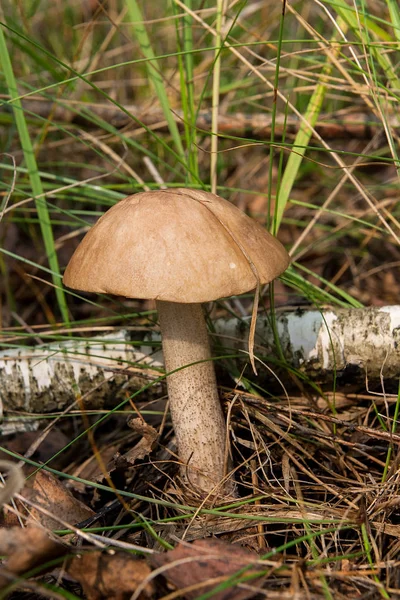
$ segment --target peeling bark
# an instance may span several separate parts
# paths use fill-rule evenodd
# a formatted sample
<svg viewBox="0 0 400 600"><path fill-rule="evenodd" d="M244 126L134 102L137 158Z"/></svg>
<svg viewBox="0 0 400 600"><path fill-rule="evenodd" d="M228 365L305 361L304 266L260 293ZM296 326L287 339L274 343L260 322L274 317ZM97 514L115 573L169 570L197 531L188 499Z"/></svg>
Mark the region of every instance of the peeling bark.
<svg viewBox="0 0 400 600"><path fill-rule="evenodd" d="M38 413L62 410L75 401L78 392L84 396L85 405L92 408L114 405L125 396L126 391L138 390L162 374L162 352L143 345L139 348L132 344L129 332L121 331L89 340L78 340L37 347L5 350L0 353L0 400L5 411L22 411ZM366 375L370 382L384 378L386 382L396 380L400 375L400 305L380 308L352 309L332 309L321 312L313 310L285 310L277 313L277 329L283 353L289 364L298 369L317 383L330 383L335 373L339 382L350 380L363 386ZM247 350L249 320L232 319L216 320L214 326L219 342L229 349ZM273 355L277 357L269 316L258 316L255 354L264 360ZM258 383L263 384L271 377L270 372L259 364ZM155 347L157 337L154 333L153 338ZM275 361L271 366L275 369Z"/></svg>
<svg viewBox="0 0 400 600"><path fill-rule="evenodd" d="M339 378L349 372L359 382L367 377L371 380L379 380L381 375L386 379L397 379L400 374L400 306L387 306L380 308L346 309L333 309L321 311L307 310L284 311L277 313L277 331L283 353L288 363L301 371L317 382L327 382L336 374ZM257 321L257 342L256 353L267 355L275 351L273 336L269 317L259 317ZM246 336L246 328L236 319L215 322L216 332L224 338L244 340ZM235 347L239 348L243 345L235 343Z"/></svg>
<svg viewBox="0 0 400 600"><path fill-rule="evenodd" d="M127 331L121 331L89 340L85 339L49 344L37 347L5 350L0 353L0 401L5 411L23 411L36 413L49 412L61 410L75 401L78 395L83 396L84 405L91 408L100 408L109 404L112 397L114 405L123 398L128 384L130 390L139 389L151 381L162 375L162 363L144 352L136 350Z"/></svg>

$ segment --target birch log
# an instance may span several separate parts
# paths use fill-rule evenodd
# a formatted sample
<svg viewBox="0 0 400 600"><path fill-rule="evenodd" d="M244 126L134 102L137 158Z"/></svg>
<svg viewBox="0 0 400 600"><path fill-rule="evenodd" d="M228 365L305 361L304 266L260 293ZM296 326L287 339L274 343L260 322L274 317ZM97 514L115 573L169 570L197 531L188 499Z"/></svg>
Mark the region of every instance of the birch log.
<svg viewBox="0 0 400 600"><path fill-rule="evenodd" d="M49 412L63 409L76 400L77 391L84 396L86 406L96 408L113 405L129 392L139 389L160 377L163 367L162 355L156 343L157 336L153 333L154 347L132 343L130 332L122 330L102 337L47 344L42 346L5 350L0 353L0 398L4 411L23 411L33 413ZM370 382L383 378L394 381L400 376L400 306L388 306L382 308L311 310L285 310L277 313L277 330L284 355L289 364L306 374L315 382L329 382L335 372L339 382L348 380L348 376L363 387L366 374ZM214 325L217 338L229 350L247 350L249 319L233 319L215 320ZM269 315L257 317L255 354L265 361L276 353ZM258 364L258 382L263 385L270 377L270 371ZM275 362L269 364L276 370ZM243 360L248 359L243 352Z"/></svg>

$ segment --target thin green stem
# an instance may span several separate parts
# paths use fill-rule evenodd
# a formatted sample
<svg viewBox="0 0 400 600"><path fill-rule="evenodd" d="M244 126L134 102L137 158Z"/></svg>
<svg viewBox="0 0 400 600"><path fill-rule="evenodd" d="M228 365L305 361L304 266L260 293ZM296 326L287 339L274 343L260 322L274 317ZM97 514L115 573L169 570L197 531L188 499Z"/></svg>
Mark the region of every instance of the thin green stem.
<svg viewBox="0 0 400 600"><path fill-rule="evenodd" d="M44 193L33 147L21 102L15 77L2 26L0 26L0 61L2 65L5 78L11 103L13 107L14 116L24 157L33 194L36 198L35 203L40 223L40 227L47 258L52 274L51 274L59 309L62 317L65 323L69 322L68 310L64 290L61 284L61 277L54 239L51 221L45 199L42 197Z"/></svg>

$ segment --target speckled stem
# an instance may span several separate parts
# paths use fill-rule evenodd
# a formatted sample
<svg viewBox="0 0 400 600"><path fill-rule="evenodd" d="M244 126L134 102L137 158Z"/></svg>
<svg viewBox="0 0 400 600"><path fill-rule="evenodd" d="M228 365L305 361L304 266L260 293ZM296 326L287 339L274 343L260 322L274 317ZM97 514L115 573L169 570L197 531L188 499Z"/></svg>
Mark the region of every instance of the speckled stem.
<svg viewBox="0 0 400 600"><path fill-rule="evenodd" d="M182 465L181 472L189 485L205 493L211 492L220 483L224 476L225 439L226 435L223 415L217 389L213 362L208 359L211 359L207 329L201 304L185 304L157 301L166 371L170 372L198 361L205 361L169 374L167 380L171 415L177 440L179 455ZM218 492L222 493L224 488L219 487Z"/></svg>

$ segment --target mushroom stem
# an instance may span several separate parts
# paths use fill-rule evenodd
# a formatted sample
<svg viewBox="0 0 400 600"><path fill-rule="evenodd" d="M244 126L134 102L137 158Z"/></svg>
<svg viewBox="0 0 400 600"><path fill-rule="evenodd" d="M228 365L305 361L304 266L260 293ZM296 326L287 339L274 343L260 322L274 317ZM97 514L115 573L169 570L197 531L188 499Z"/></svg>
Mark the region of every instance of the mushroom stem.
<svg viewBox="0 0 400 600"><path fill-rule="evenodd" d="M161 301L157 301L165 365L167 373L172 372L167 378L171 417L176 435L179 455L182 465L182 474L190 486L207 494L217 487L225 475L225 424L217 389L214 367L211 357L207 328L201 304L186 304ZM226 492L231 486L225 484L222 489Z"/></svg>

